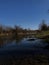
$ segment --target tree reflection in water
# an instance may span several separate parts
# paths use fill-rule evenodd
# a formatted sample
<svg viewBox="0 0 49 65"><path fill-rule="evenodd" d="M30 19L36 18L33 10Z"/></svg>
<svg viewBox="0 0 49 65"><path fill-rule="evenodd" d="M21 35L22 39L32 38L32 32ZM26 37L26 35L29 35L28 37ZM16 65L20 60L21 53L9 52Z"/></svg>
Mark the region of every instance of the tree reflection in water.
<svg viewBox="0 0 49 65"><path fill-rule="evenodd" d="M1 47L7 44L13 44L11 43L15 41L17 45L20 41L21 43L21 39L22 41L25 36L20 36L16 35L15 37L0 37L0 47Z"/></svg>

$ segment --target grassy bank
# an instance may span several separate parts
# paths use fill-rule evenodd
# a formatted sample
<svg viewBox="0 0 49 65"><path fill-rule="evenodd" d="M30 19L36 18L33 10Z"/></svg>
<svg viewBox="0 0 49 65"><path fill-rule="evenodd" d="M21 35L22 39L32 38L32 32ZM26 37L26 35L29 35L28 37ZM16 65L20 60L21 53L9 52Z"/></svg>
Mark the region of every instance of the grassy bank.
<svg viewBox="0 0 49 65"><path fill-rule="evenodd" d="M49 31L41 31L41 32L36 34L35 37L41 39L45 40L44 41L49 43Z"/></svg>

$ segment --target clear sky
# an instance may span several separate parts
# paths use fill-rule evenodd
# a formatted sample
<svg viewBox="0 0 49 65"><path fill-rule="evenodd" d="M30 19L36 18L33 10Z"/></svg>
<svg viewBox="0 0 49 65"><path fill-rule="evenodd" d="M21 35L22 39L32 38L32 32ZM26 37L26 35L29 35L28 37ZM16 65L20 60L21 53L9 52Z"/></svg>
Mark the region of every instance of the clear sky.
<svg viewBox="0 0 49 65"><path fill-rule="evenodd" d="M48 11L49 7L49 0L0 0L0 24L2 24L8 26L20 25L21 27L26 28L37 29L39 25L43 19L45 20L48 25L49 23L49 15Z"/></svg>

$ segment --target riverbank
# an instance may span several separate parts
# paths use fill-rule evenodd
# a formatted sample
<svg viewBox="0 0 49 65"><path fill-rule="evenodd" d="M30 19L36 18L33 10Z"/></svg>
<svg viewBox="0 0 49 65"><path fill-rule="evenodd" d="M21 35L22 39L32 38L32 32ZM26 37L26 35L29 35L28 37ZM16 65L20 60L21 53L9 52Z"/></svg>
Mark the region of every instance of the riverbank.
<svg viewBox="0 0 49 65"><path fill-rule="evenodd" d="M8 65L49 65L48 59L49 58L43 55L34 55L36 56L30 55L25 55L23 56L18 56L20 57L12 56L11 57L7 59L8 58L3 59L1 63L0 61L0 65L5 65L3 64ZM8 55L8 57L9 57L9 56Z"/></svg>
<svg viewBox="0 0 49 65"><path fill-rule="evenodd" d="M49 65L49 64L48 60L49 62L48 57L49 59L48 55L46 55L42 53L40 53L36 51L35 52L32 50L24 50L20 51L22 50L18 51L19 50L15 51L17 50L11 50L13 51L8 51L0 52L0 65Z"/></svg>
<svg viewBox="0 0 49 65"><path fill-rule="evenodd" d="M36 34L36 36L34 37L41 39L42 39L46 42L49 43L49 31L43 31L40 33Z"/></svg>

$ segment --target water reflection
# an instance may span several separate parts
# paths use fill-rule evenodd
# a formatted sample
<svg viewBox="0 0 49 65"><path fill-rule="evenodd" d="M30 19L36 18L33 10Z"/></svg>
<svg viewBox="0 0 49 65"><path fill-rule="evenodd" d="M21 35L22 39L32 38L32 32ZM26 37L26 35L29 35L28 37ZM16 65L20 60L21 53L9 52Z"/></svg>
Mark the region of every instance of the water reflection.
<svg viewBox="0 0 49 65"><path fill-rule="evenodd" d="M17 44L22 41L24 37L27 37L25 36L16 36L14 37L0 37L0 47L1 47L7 44L12 44L15 40L16 45Z"/></svg>
<svg viewBox="0 0 49 65"><path fill-rule="evenodd" d="M47 43L45 44L46 43L42 42L41 38L40 40L33 37L26 36L22 35L24 36L18 36L18 35L14 37L0 37L0 48L2 48L2 47L10 45L12 48L12 46L16 47L14 46L18 47L22 47L22 46L26 48L26 47L28 48L32 48L35 47L33 48L38 47L36 48L44 47L48 45Z"/></svg>
<svg viewBox="0 0 49 65"><path fill-rule="evenodd" d="M16 39L16 43L22 42L20 41L23 40L24 36L16 36L15 41Z"/></svg>

